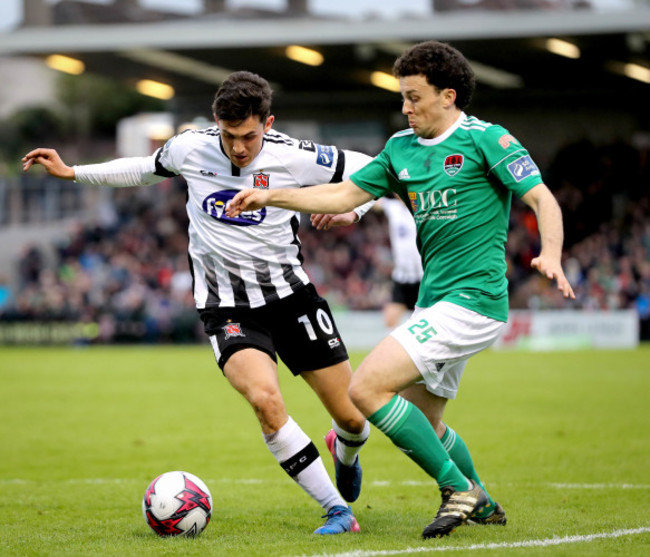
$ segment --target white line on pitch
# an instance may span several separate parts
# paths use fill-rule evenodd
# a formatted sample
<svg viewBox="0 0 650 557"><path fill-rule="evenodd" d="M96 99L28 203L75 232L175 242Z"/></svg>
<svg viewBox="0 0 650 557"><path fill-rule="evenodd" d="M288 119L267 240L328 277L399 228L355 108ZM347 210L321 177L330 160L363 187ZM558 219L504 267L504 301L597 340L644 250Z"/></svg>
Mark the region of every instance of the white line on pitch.
<svg viewBox="0 0 650 557"><path fill-rule="evenodd" d="M646 489L650 489L650 484L603 483L548 483L540 484L528 483L525 485L546 486L559 489ZM404 480L399 482L384 480L376 480L369 483L374 487L389 487L393 485L416 487L434 486L433 481L426 481ZM488 487L509 486L516 485L511 483L487 483Z"/></svg>
<svg viewBox="0 0 650 557"><path fill-rule="evenodd" d="M626 484L604 483L589 484L567 483L550 483L549 486L561 489L650 489L650 485L634 484Z"/></svg>
<svg viewBox="0 0 650 557"><path fill-rule="evenodd" d="M464 551L494 549L501 549L535 547L544 547L568 544L590 542L600 539L609 539L641 534L650 533L650 527L642 527L633 529L621 529L610 532L549 538L536 540L525 540L517 542L475 544L467 546L437 547L431 545L394 550L361 550L349 552L329 554L316 554L311 557L368 557L397 555L430 552Z"/></svg>
<svg viewBox="0 0 650 557"><path fill-rule="evenodd" d="M6 478L0 478L0 485L17 485L24 484L61 482L73 484L106 484L137 483L142 481L134 478L72 478L57 480L36 480L16 478L12 479ZM643 490L650 489L650 484L602 483L545 483L543 484L526 484L533 486L544 486L556 489L580 489L589 490L612 489L639 489ZM245 478L206 478L205 481L210 484L218 483L251 485L260 484L282 483L286 481L284 477L280 476L273 479ZM376 480L368 483L374 487L404 486L409 487L434 486L433 481L426 481L406 480L400 481ZM500 483L498 486L511 486L516 484L506 483ZM489 487L498 487L497 484L489 483Z"/></svg>

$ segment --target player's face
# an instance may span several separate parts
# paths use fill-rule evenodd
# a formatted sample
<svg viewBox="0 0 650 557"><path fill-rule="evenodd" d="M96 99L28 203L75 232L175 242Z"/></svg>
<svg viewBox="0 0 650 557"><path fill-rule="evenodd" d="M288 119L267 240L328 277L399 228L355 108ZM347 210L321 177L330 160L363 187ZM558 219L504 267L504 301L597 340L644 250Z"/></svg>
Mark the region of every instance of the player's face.
<svg viewBox="0 0 650 557"><path fill-rule="evenodd" d="M401 92L403 100L402 113L407 116L409 125L420 138L433 138L444 132L449 124L449 108L454 107L455 91L451 89L438 89L428 83L424 75L419 74L399 78Z"/></svg>
<svg viewBox="0 0 650 557"><path fill-rule="evenodd" d="M217 124L221 133L221 139L224 151L235 166L242 168L250 164L254 158L258 155L262 147L264 134L271 129L274 120L274 116L269 116L263 124L258 116L254 116L250 116L245 120L235 122L217 119Z"/></svg>

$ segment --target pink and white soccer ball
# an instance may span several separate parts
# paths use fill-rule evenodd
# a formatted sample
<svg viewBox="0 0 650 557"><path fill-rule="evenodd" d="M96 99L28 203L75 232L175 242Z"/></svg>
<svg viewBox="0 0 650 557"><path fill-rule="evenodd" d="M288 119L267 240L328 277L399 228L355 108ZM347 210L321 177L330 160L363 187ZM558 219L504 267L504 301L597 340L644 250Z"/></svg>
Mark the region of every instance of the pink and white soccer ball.
<svg viewBox="0 0 650 557"><path fill-rule="evenodd" d="M152 530L162 537L179 536L197 536L204 530L209 522L212 511L212 497L209 490L203 481L194 475L183 471L172 471L160 475L150 483L144 495L142 503L142 509L145 521Z"/></svg>

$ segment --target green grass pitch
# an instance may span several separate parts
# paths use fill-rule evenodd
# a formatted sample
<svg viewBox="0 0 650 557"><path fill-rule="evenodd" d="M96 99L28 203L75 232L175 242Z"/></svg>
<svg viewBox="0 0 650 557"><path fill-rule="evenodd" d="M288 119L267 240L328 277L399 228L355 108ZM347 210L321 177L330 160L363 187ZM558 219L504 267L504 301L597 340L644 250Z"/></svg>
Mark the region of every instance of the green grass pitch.
<svg viewBox="0 0 650 557"><path fill-rule="evenodd" d="M353 505L362 533L321 537L310 534L322 522L320 509L285 475L265 447L254 414L220 374L209 346L163 347L68 348L0 348L0 555L106 555L371 556L439 552L460 555L615 555L650 555L650 345L631 351L587 351L533 354L486 352L475 357L467 367L458 399L449 404L446 418L468 443L481 477L508 514L509 524L505 527L465 526L446 539L422 541L420 531L434 516L440 500L435 484L375 428L360 458L364 467L364 485L360 499ZM156 475L177 468L197 474L210 487L214 501L213 519L204 533L197 539L160 539L145 525L140 508L143 491ZM290 414L315 441L332 476L334 467L322 441L331 421L305 383L281 368L281 379ZM354 367L364 354L353 354Z"/></svg>

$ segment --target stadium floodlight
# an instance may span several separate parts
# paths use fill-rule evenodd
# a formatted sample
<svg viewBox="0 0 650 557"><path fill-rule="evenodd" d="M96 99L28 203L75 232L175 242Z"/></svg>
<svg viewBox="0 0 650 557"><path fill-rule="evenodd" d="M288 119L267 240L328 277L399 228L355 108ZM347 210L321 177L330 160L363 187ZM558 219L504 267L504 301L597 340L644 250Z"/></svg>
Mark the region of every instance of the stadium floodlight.
<svg viewBox="0 0 650 557"><path fill-rule="evenodd" d="M524 79L519 75L505 71L498 68L481 63L474 60L468 60L475 75L476 80L496 88L520 88L524 86Z"/></svg>
<svg viewBox="0 0 650 557"><path fill-rule="evenodd" d="M81 75L85 70L85 64L80 60L66 56L57 54L53 54L46 57L45 62L47 66L55 70L74 75Z"/></svg>
<svg viewBox="0 0 650 557"><path fill-rule="evenodd" d="M303 64L314 66L320 66L324 61L324 57L320 52L304 47L296 45L291 45L286 48L285 53L288 58Z"/></svg>
<svg viewBox="0 0 650 557"><path fill-rule="evenodd" d="M370 78L371 82L374 86L395 92L400 92L399 80L392 75L382 71L372 71Z"/></svg>
<svg viewBox="0 0 650 557"><path fill-rule="evenodd" d="M581 54L580 49L575 45L567 41L555 38L551 38L546 40L546 49L555 54L569 58L576 59L580 58Z"/></svg>
<svg viewBox="0 0 650 557"><path fill-rule="evenodd" d="M645 83L650 84L650 68L639 64L629 62L613 61L609 60L605 66L608 71L620 75Z"/></svg>
<svg viewBox="0 0 650 557"><path fill-rule="evenodd" d="M152 66L181 75L185 75L204 82L220 85L232 72L231 70L196 60L190 57L167 51L152 49L134 49L120 52L121 56L139 63Z"/></svg>
<svg viewBox="0 0 650 557"><path fill-rule="evenodd" d="M142 94L163 100L168 100L174 97L175 93L174 88L167 84L151 80L144 79L137 82L136 87L137 91Z"/></svg>
<svg viewBox="0 0 650 557"><path fill-rule="evenodd" d="M650 84L650 68L633 63L628 63L623 65L623 72L626 76L639 81Z"/></svg>

